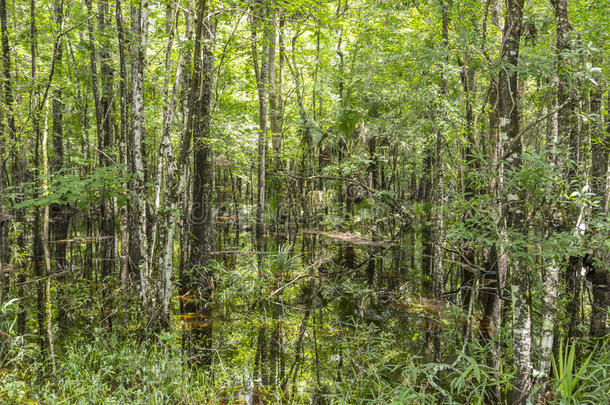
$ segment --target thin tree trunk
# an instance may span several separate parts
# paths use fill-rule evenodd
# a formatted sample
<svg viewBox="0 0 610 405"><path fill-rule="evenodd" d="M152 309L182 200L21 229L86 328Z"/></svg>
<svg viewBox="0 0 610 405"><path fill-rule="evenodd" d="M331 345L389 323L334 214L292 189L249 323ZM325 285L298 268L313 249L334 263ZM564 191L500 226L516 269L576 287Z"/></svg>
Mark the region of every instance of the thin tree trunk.
<svg viewBox="0 0 610 405"><path fill-rule="evenodd" d="M540 356L538 369L542 374L542 378L538 381L543 386L540 390L538 396L540 402L543 402L546 392L545 386L550 374L555 336L557 313L556 305L559 288L559 275L560 269L558 264L562 258L558 257L554 257L549 259L544 271L542 283L543 283L543 298L542 325L540 347ZM547 149L549 152L550 163L554 168L557 164L557 156L556 152L557 144L557 114L551 113L547 121ZM555 232L555 224L559 223L558 213L554 205L549 208L549 232ZM553 99L549 101L547 111L552 112L556 107L556 100ZM548 193L557 193L554 183Z"/></svg>
<svg viewBox="0 0 610 405"><path fill-rule="evenodd" d="M52 142L54 153L51 163L52 174L59 174L64 166L64 134L63 121L64 107L62 87L60 83L53 87L52 98ZM63 240L67 239L69 223L68 206L64 204L53 204L50 208L50 213L52 221L50 227L52 237L56 240ZM63 243L54 244L54 257L56 265L56 272L61 272L65 270L67 265L66 258L66 248L67 244ZM63 12L63 0L55 0L54 5L54 18L57 29L62 30L64 17ZM56 70L56 74L63 74L63 41L59 39L55 58ZM62 303L65 299L63 290L58 292L58 298L60 301L58 317L58 322L62 327L65 322L64 306Z"/></svg>
<svg viewBox="0 0 610 405"><path fill-rule="evenodd" d="M102 92L99 102L102 122L101 121L102 136L98 138L99 160L100 167L107 167L112 165L114 116L112 106L113 91L112 78L112 70L110 60L110 39L107 32L108 6L108 0L100 0L98 4L98 29L101 33L100 57L101 61L100 73ZM101 242L101 272L102 280L114 274L115 264L115 223L113 199L104 199L100 204L100 210L101 214L100 223L103 238ZM90 57L95 58L94 53Z"/></svg>
<svg viewBox="0 0 610 405"><path fill-rule="evenodd" d="M558 78L557 93L557 103L560 108L558 115L558 142L564 143L568 150L567 160L563 156L564 178L564 185L569 196L570 185L577 173L577 168L579 161L579 140L577 120L577 99L572 88L569 70L569 54L572 48L571 41L571 28L568 17L568 0L550 0L555 10L556 30L557 74ZM581 318L580 309L581 282L579 276L581 265L581 258L572 256L567 259L566 272L565 276L567 284L566 290L569 300L567 305L568 319L568 337L579 335L577 328ZM569 231L577 227L578 215L577 206L570 206L564 218L564 230ZM581 232L577 231L573 233L578 237Z"/></svg>
<svg viewBox="0 0 610 405"><path fill-rule="evenodd" d="M269 71L269 47L266 40L263 46L259 66L259 59L256 29L256 20L262 20L267 15L263 9L266 6L261 2L259 2L255 11L257 18L252 17L251 28L252 36L251 40L252 44L252 57L258 92L259 106L259 126L258 147L257 194L256 229L257 251L264 251L264 242L265 226L264 222L265 204L266 148L267 126L267 78Z"/></svg>
<svg viewBox="0 0 610 405"><path fill-rule="evenodd" d="M169 82L167 85L164 106L164 116L163 137L161 146L167 167L167 182L164 193L165 207L160 221L165 229L160 229L160 246L161 250L159 260L160 288L159 292L162 312L162 322L165 327L169 326L169 318L170 302L173 289L173 259L175 230L179 217L177 213L179 196L184 187L186 176L177 177L182 171L185 165L186 153L180 153L181 158L176 164L171 146L170 138L172 125L178 100L180 86L187 59L181 50L171 94L169 94ZM190 40L192 36L192 18L189 13L186 18L186 38ZM186 142L182 139L182 148L187 148ZM166 63L169 71L169 59ZM176 8L175 19L178 16Z"/></svg>
<svg viewBox="0 0 610 405"><path fill-rule="evenodd" d="M52 323L53 317L51 294L51 275L52 271L51 264L49 244L49 232L50 210L48 205L43 208L42 231L42 243L45 267L46 271L45 292L45 310L46 332L49 357L51 361L53 375L56 375L53 329ZM49 173L48 154L48 103L45 113L45 122L41 146L42 150L42 193L43 197L48 196L48 186L47 177Z"/></svg>
<svg viewBox="0 0 610 405"><path fill-rule="evenodd" d="M37 93L37 37L36 14L36 5L35 0L30 0L30 24L31 46L31 79L33 84L30 102L32 110L32 130L35 140L34 168L41 168L40 149L42 140L40 132ZM42 213L40 208L36 208L34 214L33 239L33 245L32 249L34 274L40 280L46 273L43 267L44 254L42 228ZM45 324L45 289L42 280L37 283L37 319L39 347L43 361L46 357Z"/></svg>
<svg viewBox="0 0 610 405"><path fill-rule="evenodd" d="M257 251L261 253L258 257L259 274L262 275L263 255L265 248L265 221L266 173L267 126L268 112L267 106L268 92L268 80L270 72L270 49L268 41L270 34L267 19L269 15L268 4L264 1L257 1L252 8L253 15L251 19L251 52L257 88L259 107L259 130L257 146L258 151L257 162L257 177L256 240ZM260 372L263 388L268 386L268 372L267 330L265 326L260 326L258 331L256 355L258 362L254 373ZM257 23L263 24L263 44L259 60L257 32ZM261 388L256 386L255 391Z"/></svg>
<svg viewBox="0 0 610 405"><path fill-rule="evenodd" d="M473 95L475 91L476 81L476 70L465 61L461 66L460 76L465 100L465 124L466 146L464 152L464 156L466 173L463 187L465 199L468 201L474 199L477 192L475 180L471 176L479 169L479 165L475 155L476 148L475 131L475 124L473 108ZM470 307L470 303L473 294L475 281L475 276L470 267L462 268L461 280L462 290L462 309L466 312ZM470 244L468 240L464 240L463 257L464 261L467 266L473 266L475 263L475 248Z"/></svg>
<svg viewBox="0 0 610 405"><path fill-rule="evenodd" d="M8 135L6 139L10 142L9 155L12 162L12 185L8 180L8 173L6 173L6 184L20 188L25 179L25 160L19 148L14 113L14 100L11 77L11 60L6 9L6 0L1 0L0 5L0 19L2 42L2 59L3 67L2 88L4 92L3 104L6 110ZM11 254L8 227L8 218L0 218L0 261L9 262ZM23 299L18 302L17 332L24 335L26 331L26 312ZM26 229L21 229L15 239L18 251L23 251L25 247L25 237ZM15 222L23 224L23 228L27 226L24 209L17 209L13 216ZM22 285L25 280L25 272L18 272L18 282ZM18 204L23 198L18 193L13 202ZM21 286L18 293L19 297L23 297L23 290ZM0 151L5 148L0 146ZM3 162L4 169L6 169L5 163Z"/></svg>
<svg viewBox="0 0 610 405"><path fill-rule="evenodd" d="M129 102L127 86L127 72L125 50L125 37L122 17L121 0L116 0L115 9L115 15L117 30L117 37L119 60L119 76L120 74L119 88L120 100L119 98L120 121L119 150L120 162L126 166L129 162L127 143L128 121L128 106ZM129 273L134 268L128 264L129 251L129 245L128 218L127 207L123 207L120 212L121 222L120 236L121 234L120 248L121 280L122 290L126 292L130 279L133 282L137 277L137 273Z"/></svg>
<svg viewBox="0 0 610 405"><path fill-rule="evenodd" d="M148 0L141 0L138 5L132 5L131 9L132 19L132 44L131 48L132 62L132 105L130 151L130 164L133 174L133 178L130 183L131 199L133 207L133 212L130 223L130 264L138 269L140 286L140 298L149 318L152 317L151 272L148 259L147 210L143 152L144 120L143 76L148 37Z"/></svg>
<svg viewBox="0 0 610 405"><path fill-rule="evenodd" d="M501 158L504 158L505 173L515 173L520 169L522 160L522 145L519 136L519 100L517 67L519 54L524 0L508 0L502 39L504 45L501 51L500 62L505 67L501 69L498 80L498 141L503 143ZM531 338L531 321L527 296L529 292L527 268L523 259L520 244L516 244L517 247L509 249L511 264L511 286L514 350L514 357L516 373L513 385L512 401L516 404L526 403L532 387ZM524 198L524 191L520 188L514 189L506 187L505 191L511 204L503 208L503 218L506 224L506 233L515 231L519 238L526 238L525 214L520 203ZM507 235L502 238L505 245L509 243Z"/></svg>
<svg viewBox="0 0 610 405"><path fill-rule="evenodd" d="M592 90L591 99L591 110L597 117L591 139L592 158L591 173L591 191L599 198L598 205L593 208L593 214L601 220L608 212L608 183L607 178L610 148L610 121L607 129L604 128L602 118L602 96L605 89L599 84ZM590 337L603 337L608 335L609 327L607 317L610 300L610 254L604 246L603 241L595 241L592 267L588 275L592 285L593 300L590 324ZM597 237L604 238L603 229L592 231L597 233Z"/></svg>

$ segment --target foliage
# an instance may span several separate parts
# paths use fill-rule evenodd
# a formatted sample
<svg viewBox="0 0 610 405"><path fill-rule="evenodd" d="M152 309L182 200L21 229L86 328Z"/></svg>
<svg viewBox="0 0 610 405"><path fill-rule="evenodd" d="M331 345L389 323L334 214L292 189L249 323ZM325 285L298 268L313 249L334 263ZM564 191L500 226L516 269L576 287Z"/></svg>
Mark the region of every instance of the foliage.
<svg viewBox="0 0 610 405"><path fill-rule="evenodd" d="M603 402L607 399L610 386L610 376L608 370L610 355L607 348L607 341L603 342L600 348L594 347L585 359L579 362L576 353L580 348L578 343L566 344L560 340L557 356L553 360L553 367L555 374L552 384L559 404L597 404Z"/></svg>

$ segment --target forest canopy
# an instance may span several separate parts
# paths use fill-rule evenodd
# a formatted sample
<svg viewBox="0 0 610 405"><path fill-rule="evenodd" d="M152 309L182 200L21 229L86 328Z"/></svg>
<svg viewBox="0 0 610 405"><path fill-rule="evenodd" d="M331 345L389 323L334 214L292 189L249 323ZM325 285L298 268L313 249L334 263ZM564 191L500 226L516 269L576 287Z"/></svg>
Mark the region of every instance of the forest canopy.
<svg viewBox="0 0 610 405"><path fill-rule="evenodd" d="M411 404L602 404L610 397L610 225L608 163L610 155L610 0L129 0L0 0L0 403L337 404L376 403Z"/></svg>

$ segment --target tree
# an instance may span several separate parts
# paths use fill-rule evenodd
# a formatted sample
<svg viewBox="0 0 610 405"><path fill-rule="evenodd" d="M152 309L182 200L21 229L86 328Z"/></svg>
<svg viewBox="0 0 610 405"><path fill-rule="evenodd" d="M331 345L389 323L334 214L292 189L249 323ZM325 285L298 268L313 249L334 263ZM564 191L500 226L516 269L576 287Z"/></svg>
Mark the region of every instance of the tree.
<svg viewBox="0 0 610 405"><path fill-rule="evenodd" d="M131 125L128 149L130 154L129 161L133 177L130 182L131 199L136 209L129 211L130 217L129 254L130 265L133 269L129 272L138 274L139 280L139 290L142 304L148 315L152 318L151 272L148 254L147 223L147 210L143 151L144 97L143 92L144 66L148 40L148 0L143 0L137 4L133 4L131 8L132 23L131 32L131 102Z"/></svg>
<svg viewBox="0 0 610 405"><path fill-rule="evenodd" d="M527 264L523 258L523 241L527 236L524 207L519 204L525 197L523 188L505 188L508 203L502 207L501 230L504 244L512 243L507 252L511 261L511 291L514 345L514 353L516 374L512 399L513 403L525 403L532 388L531 337L531 321L527 298L528 291L527 276ZM524 3L523 0L507 1L506 13L502 37L503 46L500 51L497 91L498 139L502 170L500 176L509 175L516 176L521 168L522 160L522 147L520 135L518 67ZM504 179L500 177L498 182L502 183ZM499 268L498 272L505 270Z"/></svg>
<svg viewBox="0 0 610 405"><path fill-rule="evenodd" d="M182 295L185 299L182 308L183 315L190 315L195 321L186 324L187 329L184 336L187 354L193 359L195 364L210 365L212 360L211 346L212 342L211 301L214 294L214 275L210 268L210 262L214 238L211 200L213 179L213 159L211 140L211 108L214 64L213 51L213 27L209 19L210 7L206 0L200 0L197 5L197 14L195 22L195 34L193 58L193 73L191 81L190 106L188 119L189 135L192 139L194 157L193 180L193 203L191 213L191 249L188 268L181 276L181 285Z"/></svg>

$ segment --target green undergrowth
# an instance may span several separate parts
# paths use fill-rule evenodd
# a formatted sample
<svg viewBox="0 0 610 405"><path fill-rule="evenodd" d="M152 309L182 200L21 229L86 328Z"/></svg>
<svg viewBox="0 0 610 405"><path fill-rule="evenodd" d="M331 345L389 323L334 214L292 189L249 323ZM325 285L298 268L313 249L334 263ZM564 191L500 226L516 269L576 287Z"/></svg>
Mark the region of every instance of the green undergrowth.
<svg viewBox="0 0 610 405"><path fill-rule="evenodd" d="M0 403L13 404L191 404L248 403L253 391L248 362L223 361L217 357L213 368L214 374L189 368L182 361L179 335L167 333L144 339L100 332L93 337L77 337L58 354L56 360L56 373L52 374L50 365L35 360L39 355L33 345L23 345L13 350L21 361L17 362L6 361L0 373ZM325 380L319 386L315 381L315 372L305 367L297 385L287 390L263 391L261 395L270 403L355 404L360 403L423 404L489 404L495 387L502 393L503 403L508 403L512 373L501 361L501 374L497 376L483 360L484 349L473 344L466 347L468 354L458 351L451 362L427 362L417 356L404 357L402 363L383 362L384 353L367 354L369 361L378 360L371 367L358 369L356 359L344 359L346 374L331 383ZM602 344L578 361L575 355L579 348L575 345L566 346L562 342L555 359L555 374L549 383L548 403L567 404L604 404L610 389L610 356L607 344ZM581 352L586 350L584 343L580 348Z"/></svg>

